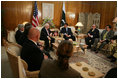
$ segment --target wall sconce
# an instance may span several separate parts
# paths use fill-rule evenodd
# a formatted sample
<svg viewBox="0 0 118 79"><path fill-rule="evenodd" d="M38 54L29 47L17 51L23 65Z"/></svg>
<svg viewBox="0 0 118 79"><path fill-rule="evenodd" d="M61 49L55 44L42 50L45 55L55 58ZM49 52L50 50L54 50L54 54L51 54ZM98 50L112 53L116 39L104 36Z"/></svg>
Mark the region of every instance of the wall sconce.
<svg viewBox="0 0 118 79"><path fill-rule="evenodd" d="M75 14L69 14L69 17L74 19L75 18Z"/></svg>

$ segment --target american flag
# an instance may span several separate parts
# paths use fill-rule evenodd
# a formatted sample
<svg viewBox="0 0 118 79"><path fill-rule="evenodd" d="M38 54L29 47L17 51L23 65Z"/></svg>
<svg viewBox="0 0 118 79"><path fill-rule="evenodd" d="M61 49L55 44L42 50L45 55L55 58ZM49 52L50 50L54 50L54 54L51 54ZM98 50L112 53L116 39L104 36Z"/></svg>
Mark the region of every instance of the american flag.
<svg viewBox="0 0 118 79"><path fill-rule="evenodd" d="M34 27L39 26L39 22L38 13L37 2L35 0L34 10L33 15L32 24Z"/></svg>

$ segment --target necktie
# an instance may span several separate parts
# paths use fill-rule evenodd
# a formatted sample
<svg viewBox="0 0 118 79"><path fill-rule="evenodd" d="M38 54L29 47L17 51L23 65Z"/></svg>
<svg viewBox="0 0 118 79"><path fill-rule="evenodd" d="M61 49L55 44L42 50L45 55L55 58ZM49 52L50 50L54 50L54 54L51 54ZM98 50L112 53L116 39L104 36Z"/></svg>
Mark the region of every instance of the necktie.
<svg viewBox="0 0 118 79"><path fill-rule="evenodd" d="M47 29L46 29L48 36L49 34L49 33Z"/></svg>
<svg viewBox="0 0 118 79"><path fill-rule="evenodd" d="M66 32L68 35L68 28L66 28Z"/></svg>

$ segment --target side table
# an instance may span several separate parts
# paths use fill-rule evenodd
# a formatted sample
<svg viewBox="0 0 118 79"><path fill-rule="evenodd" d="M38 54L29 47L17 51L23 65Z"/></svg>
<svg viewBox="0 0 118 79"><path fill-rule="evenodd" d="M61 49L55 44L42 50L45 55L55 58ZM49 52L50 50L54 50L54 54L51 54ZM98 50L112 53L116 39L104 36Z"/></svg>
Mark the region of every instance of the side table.
<svg viewBox="0 0 118 79"><path fill-rule="evenodd" d="M81 44L81 39L83 39L88 36L85 34L80 34L76 36L77 38L77 42L78 40Z"/></svg>

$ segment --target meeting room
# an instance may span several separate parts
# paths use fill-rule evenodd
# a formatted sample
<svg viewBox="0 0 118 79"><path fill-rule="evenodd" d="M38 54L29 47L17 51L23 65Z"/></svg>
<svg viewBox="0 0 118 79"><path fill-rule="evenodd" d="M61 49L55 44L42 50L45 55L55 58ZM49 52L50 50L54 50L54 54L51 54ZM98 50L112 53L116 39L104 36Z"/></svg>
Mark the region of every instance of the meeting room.
<svg viewBox="0 0 118 79"><path fill-rule="evenodd" d="M64 1L59 1L1 1L1 78L117 78L117 1L76 1L68 0Z"/></svg>

